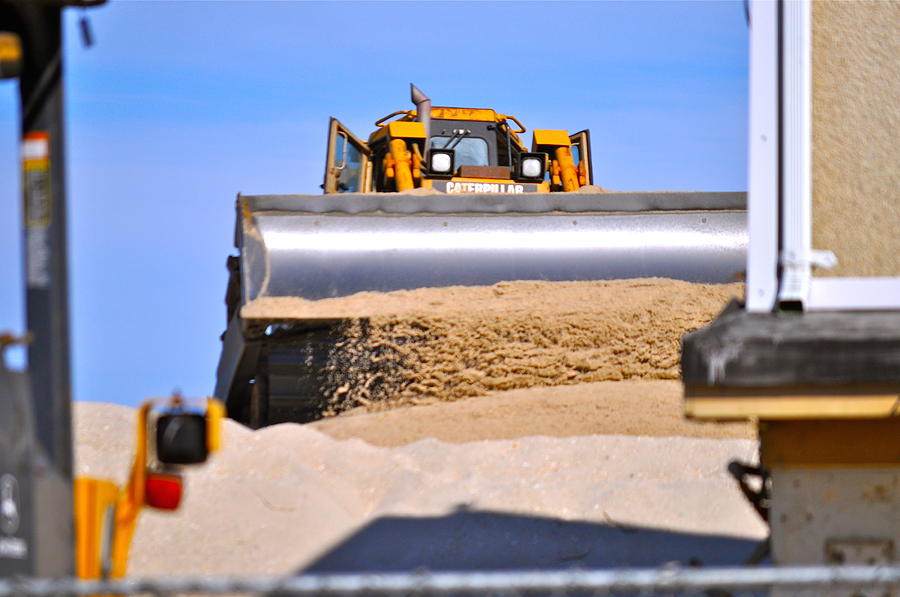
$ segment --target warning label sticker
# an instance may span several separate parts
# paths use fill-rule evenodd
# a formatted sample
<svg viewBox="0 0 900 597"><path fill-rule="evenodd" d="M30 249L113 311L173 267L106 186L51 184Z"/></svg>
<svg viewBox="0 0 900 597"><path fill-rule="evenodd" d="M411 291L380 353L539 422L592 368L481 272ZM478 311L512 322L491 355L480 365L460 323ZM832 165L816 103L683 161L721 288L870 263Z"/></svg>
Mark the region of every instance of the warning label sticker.
<svg viewBox="0 0 900 597"><path fill-rule="evenodd" d="M50 160L50 138L47 132L32 132L25 135L22 146L24 205L27 251L27 262L26 273L28 287L45 288L50 285L50 238L49 229L52 219L52 206Z"/></svg>
<svg viewBox="0 0 900 597"><path fill-rule="evenodd" d="M27 544L24 539L14 536L19 529L20 523L19 488L17 479L13 475L5 474L0 477L0 557L15 559L23 559L27 557Z"/></svg>
<svg viewBox="0 0 900 597"><path fill-rule="evenodd" d="M49 226L51 219L50 158L50 143L49 134L45 132L32 132L27 134L23 140L22 148L24 192L25 196L25 218L27 227L44 227Z"/></svg>

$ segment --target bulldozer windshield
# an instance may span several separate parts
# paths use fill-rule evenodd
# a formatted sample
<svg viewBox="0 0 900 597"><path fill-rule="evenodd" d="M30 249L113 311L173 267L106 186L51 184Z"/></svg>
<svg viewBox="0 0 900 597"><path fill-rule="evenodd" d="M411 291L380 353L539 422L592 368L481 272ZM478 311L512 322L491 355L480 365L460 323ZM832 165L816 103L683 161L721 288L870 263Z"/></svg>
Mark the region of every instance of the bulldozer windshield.
<svg viewBox="0 0 900 597"><path fill-rule="evenodd" d="M455 149L456 165L489 166L489 155L488 144L484 139L477 137L465 137L458 141L455 145L450 145ZM443 148L449 144L453 138L449 136L432 136L430 140L431 142L431 147Z"/></svg>

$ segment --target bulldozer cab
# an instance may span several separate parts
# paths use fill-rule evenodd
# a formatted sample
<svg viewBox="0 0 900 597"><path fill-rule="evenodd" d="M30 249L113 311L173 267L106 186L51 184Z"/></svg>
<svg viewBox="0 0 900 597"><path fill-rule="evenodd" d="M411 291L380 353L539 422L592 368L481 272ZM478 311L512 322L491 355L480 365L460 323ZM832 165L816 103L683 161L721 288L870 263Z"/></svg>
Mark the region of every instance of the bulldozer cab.
<svg viewBox="0 0 900 597"><path fill-rule="evenodd" d="M515 193L571 191L593 183L589 131L585 130L571 135L562 130L535 130L530 152L518 136L527 130L515 117L498 113L491 109L444 107L431 107L429 99L428 106L417 106L418 110L398 110L376 121L376 130L363 143L335 118L330 119L323 191L327 194L338 193L401 192L419 188L427 188L450 193Z"/></svg>

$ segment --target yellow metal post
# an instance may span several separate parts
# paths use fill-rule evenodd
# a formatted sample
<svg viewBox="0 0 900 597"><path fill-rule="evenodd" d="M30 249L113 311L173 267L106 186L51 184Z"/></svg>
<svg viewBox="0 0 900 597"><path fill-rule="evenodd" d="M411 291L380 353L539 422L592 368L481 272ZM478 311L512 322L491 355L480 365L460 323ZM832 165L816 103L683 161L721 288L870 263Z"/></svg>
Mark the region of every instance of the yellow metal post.
<svg viewBox="0 0 900 597"><path fill-rule="evenodd" d="M147 459L147 420L152 404L148 402L141 406L137 417L135 455L128 483L124 490L120 493L116 508L115 527L112 545L112 566L110 572L110 578L121 578L125 576L130 549L140 510L144 506Z"/></svg>
<svg viewBox="0 0 900 597"><path fill-rule="evenodd" d="M580 188L578 167L574 163L570 147L566 146L556 147L555 154L555 160L559 165L561 181L564 191L574 191Z"/></svg>
<svg viewBox="0 0 900 597"><path fill-rule="evenodd" d="M206 420L207 430L207 445L209 453L211 454L219 450L222 442L221 438L222 432L222 421L226 416L226 412L224 404L220 401L213 398L207 398Z"/></svg>
<svg viewBox="0 0 900 597"><path fill-rule="evenodd" d="M391 139L390 144L391 155L393 159L394 178L397 192L401 192L415 188L412 171L412 155L404 139Z"/></svg>
<svg viewBox="0 0 900 597"><path fill-rule="evenodd" d="M109 563L103 561L104 552L110 547L107 543L113 534L114 524L114 510L119 494L119 488L114 482L89 478L77 478L74 483L74 499L76 534L76 574L81 579L100 579L109 572L103 568Z"/></svg>

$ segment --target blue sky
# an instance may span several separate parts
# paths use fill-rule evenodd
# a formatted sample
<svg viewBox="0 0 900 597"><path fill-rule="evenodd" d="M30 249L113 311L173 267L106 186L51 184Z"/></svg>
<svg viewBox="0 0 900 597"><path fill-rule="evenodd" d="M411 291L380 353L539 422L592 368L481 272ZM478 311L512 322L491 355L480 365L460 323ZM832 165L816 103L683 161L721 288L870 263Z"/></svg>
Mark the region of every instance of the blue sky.
<svg viewBox="0 0 900 597"><path fill-rule="evenodd" d="M529 128L591 129L595 183L616 190L742 190L746 189L747 31L741 2L526 2L442 3L199 2L111 0L107 6L88 11L97 44L86 50L76 32L80 11L67 10L65 20L70 271L74 398L131 404L179 388L191 396L212 392L224 319L225 257L231 253L236 193L319 193L328 116L336 116L360 137L367 136L377 118L409 106L408 84L413 81L439 105L490 107L516 116ZM24 329L20 231L16 83L0 81L0 253L0 329Z"/></svg>

